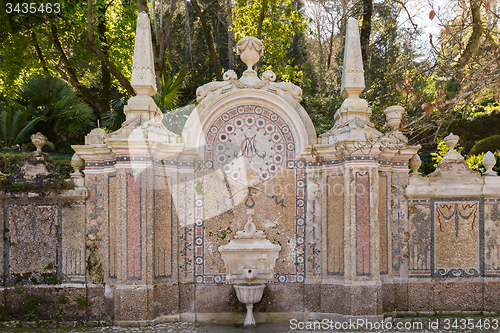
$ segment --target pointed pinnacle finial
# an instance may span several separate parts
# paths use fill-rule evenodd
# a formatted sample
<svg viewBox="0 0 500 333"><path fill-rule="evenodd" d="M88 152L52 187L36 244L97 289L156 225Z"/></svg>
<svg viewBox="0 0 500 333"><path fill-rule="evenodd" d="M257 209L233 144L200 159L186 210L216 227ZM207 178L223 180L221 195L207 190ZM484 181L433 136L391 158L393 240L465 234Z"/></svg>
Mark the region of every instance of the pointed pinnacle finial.
<svg viewBox="0 0 500 333"><path fill-rule="evenodd" d="M132 71L132 77L131 84L138 95L146 95L151 96L156 94L156 84L154 68L153 47L152 48L151 29L150 22L147 14L144 11L138 14L134 52Z"/></svg>
<svg viewBox="0 0 500 333"><path fill-rule="evenodd" d="M360 39L358 22L355 18L350 18L347 24L343 67L341 89L342 97L347 98L358 98L360 93L365 89L363 64Z"/></svg>

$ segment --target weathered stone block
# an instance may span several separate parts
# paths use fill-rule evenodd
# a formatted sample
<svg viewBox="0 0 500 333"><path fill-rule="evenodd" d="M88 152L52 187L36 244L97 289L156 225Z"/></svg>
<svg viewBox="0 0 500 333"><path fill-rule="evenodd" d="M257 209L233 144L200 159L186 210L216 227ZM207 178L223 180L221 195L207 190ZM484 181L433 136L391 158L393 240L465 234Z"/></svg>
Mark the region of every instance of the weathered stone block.
<svg viewBox="0 0 500 333"><path fill-rule="evenodd" d="M347 305L345 301L346 297L345 287L342 285L336 285L322 284L321 287L321 311L319 312L328 313L345 314Z"/></svg>
<svg viewBox="0 0 500 333"><path fill-rule="evenodd" d="M482 310L483 306L483 286L481 282L434 282L433 295L434 309L437 311L471 311Z"/></svg>
<svg viewBox="0 0 500 333"><path fill-rule="evenodd" d="M350 299L351 306L350 311L348 314L357 316L368 315L379 315L382 313L381 294L381 286L365 285L358 285L349 287Z"/></svg>
<svg viewBox="0 0 500 333"><path fill-rule="evenodd" d="M430 311L434 310L433 307L434 283L427 282L421 283L416 282L414 283L408 283L408 311Z"/></svg>
<svg viewBox="0 0 500 333"><path fill-rule="evenodd" d="M304 284L304 311L309 312L320 312L321 310L321 284Z"/></svg>
<svg viewBox="0 0 500 333"><path fill-rule="evenodd" d="M170 315L174 314L179 313L179 285L159 285L154 288L154 304L155 308L154 312L156 316Z"/></svg>
<svg viewBox="0 0 500 333"><path fill-rule="evenodd" d="M408 284L406 283L394 283L394 310L399 311L408 311Z"/></svg>
<svg viewBox="0 0 500 333"><path fill-rule="evenodd" d="M484 290L483 298L484 302L484 311L496 312L500 311L500 281L488 281L483 284Z"/></svg>
<svg viewBox="0 0 500 333"><path fill-rule="evenodd" d="M195 311L194 305L195 295L194 296L195 289L195 285L193 284L180 284L179 287L179 312L182 313L194 313Z"/></svg>
<svg viewBox="0 0 500 333"><path fill-rule="evenodd" d="M152 305L153 301L152 292L152 287L146 286L118 285L114 291L114 320L121 321L128 321L149 320L154 319Z"/></svg>

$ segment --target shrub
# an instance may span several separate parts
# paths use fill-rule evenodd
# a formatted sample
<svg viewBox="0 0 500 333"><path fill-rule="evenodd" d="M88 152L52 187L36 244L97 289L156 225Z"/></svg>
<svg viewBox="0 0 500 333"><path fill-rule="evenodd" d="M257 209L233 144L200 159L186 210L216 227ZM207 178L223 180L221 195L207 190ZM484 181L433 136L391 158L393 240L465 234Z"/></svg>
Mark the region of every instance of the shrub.
<svg viewBox="0 0 500 333"><path fill-rule="evenodd" d="M486 153L488 151L494 152L500 150L500 135L494 135L479 141L472 148L469 153L469 155L478 155L482 153Z"/></svg>
<svg viewBox="0 0 500 333"><path fill-rule="evenodd" d="M482 153L478 155L471 155L466 158L467 162L469 166L472 170L480 172L482 175L486 170L484 166L483 167L483 163L484 155L487 153ZM500 177L500 150L497 150L494 154L494 155L496 159L496 163L493 169Z"/></svg>

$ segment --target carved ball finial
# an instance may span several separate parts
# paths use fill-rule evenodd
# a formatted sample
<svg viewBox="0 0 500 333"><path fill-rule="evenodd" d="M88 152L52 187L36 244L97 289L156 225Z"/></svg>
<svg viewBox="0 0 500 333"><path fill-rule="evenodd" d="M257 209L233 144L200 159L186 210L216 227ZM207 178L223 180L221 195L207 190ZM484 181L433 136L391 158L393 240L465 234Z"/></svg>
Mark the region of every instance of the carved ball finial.
<svg viewBox="0 0 500 333"><path fill-rule="evenodd" d="M418 172L418 170L422 163L422 162L418 154L416 154L410 159L409 164L409 165L412 170L411 176L419 176L422 174Z"/></svg>
<svg viewBox="0 0 500 333"><path fill-rule="evenodd" d="M443 162L454 160L463 160L463 159L462 155L455 150L455 148L459 140L459 136L452 133L449 134L449 135L444 138L444 143L448 146L449 150L445 155L440 163L445 163Z"/></svg>
<svg viewBox="0 0 500 333"><path fill-rule="evenodd" d="M70 164L73 167L74 171L71 175L73 179L74 178L82 178L83 176L82 172L81 174L81 168L82 170L85 165L85 162L81 157L79 154L75 153L72 158Z"/></svg>
<svg viewBox="0 0 500 333"><path fill-rule="evenodd" d="M240 55L241 60L248 66L248 71L253 71L253 65L259 61L260 57L264 55L264 46L262 42L257 38L250 36L248 36L241 39L237 44L237 55Z"/></svg>
<svg viewBox="0 0 500 333"><path fill-rule="evenodd" d="M444 138L444 141L450 150L456 150L454 149L457 144L459 140L459 136L455 135L452 133L449 134L449 135Z"/></svg>
<svg viewBox="0 0 500 333"><path fill-rule="evenodd" d="M484 174L484 175L491 176L496 176L496 174L492 169L495 165L496 164L496 160L493 153L490 151L488 151L485 155L483 159L483 165L486 169L486 171Z"/></svg>

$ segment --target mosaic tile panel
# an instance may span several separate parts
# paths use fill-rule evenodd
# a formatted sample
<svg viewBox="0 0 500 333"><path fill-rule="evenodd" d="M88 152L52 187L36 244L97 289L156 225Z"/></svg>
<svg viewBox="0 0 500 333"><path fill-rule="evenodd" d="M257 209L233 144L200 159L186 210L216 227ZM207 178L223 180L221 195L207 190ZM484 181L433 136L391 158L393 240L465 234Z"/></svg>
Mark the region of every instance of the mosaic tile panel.
<svg viewBox="0 0 500 333"><path fill-rule="evenodd" d="M173 246L174 208L171 192L168 183L172 183L171 177L156 176L155 185L162 183L167 184L159 188L155 188L154 197L155 216L154 219L154 278L168 278L172 276L173 256Z"/></svg>
<svg viewBox="0 0 500 333"><path fill-rule="evenodd" d="M409 222L410 238L408 246L409 260L409 277L430 277L431 273L431 219L430 204L424 205L413 205L409 206Z"/></svg>
<svg viewBox="0 0 500 333"><path fill-rule="evenodd" d="M247 219L248 209L254 210L254 219L258 228L264 231L270 241L282 245L282 250L276 263L275 276L276 282L305 282L305 252L306 235L305 231L306 201L305 161L295 160L295 148L294 139L289 127L278 114L269 109L253 105L243 105L228 110L215 119L207 133L203 169L195 169L196 186L195 184L195 283L225 283L224 268L217 246L227 243L234 235L237 230L241 230ZM259 184L248 189L246 185L246 176L251 169L257 177Z"/></svg>
<svg viewBox="0 0 500 333"><path fill-rule="evenodd" d="M405 225L407 222L407 214L408 204L404 195L404 191L408 181L407 171L403 172L394 172L392 175L392 191L391 195L392 209L392 256L392 264L394 276L400 276L401 265L408 255L408 246L405 240L406 239L405 232Z"/></svg>
<svg viewBox="0 0 500 333"><path fill-rule="evenodd" d="M108 177L108 266L108 277L113 279L117 279L117 215L116 211L117 207L117 198L115 194L117 193L116 183L117 179L115 175Z"/></svg>
<svg viewBox="0 0 500 333"><path fill-rule="evenodd" d="M126 177L127 209L127 278L130 280L141 279L142 275L142 261L141 218L141 187L140 189L141 175L137 176L137 180L133 175L127 172Z"/></svg>
<svg viewBox="0 0 500 333"><path fill-rule="evenodd" d="M91 235L92 239L95 239L96 243L91 245L93 246L97 245L99 251L98 251L102 261L106 261L102 257L105 249L103 243L106 234L105 234L107 227L105 224L107 224L107 197L106 190L107 186L103 175L92 175L90 176L86 176L85 181L89 194L86 205L87 217L87 233Z"/></svg>
<svg viewBox="0 0 500 333"><path fill-rule="evenodd" d="M389 266L389 236L388 231L389 227L388 210L388 174L379 174L379 202L378 211L379 229L380 263L380 274L388 274Z"/></svg>
<svg viewBox="0 0 500 333"><path fill-rule="evenodd" d="M177 190L177 214L179 226L179 278L182 283L192 282L194 271L194 197L194 174L190 172L191 173L183 173L179 174Z"/></svg>
<svg viewBox="0 0 500 333"><path fill-rule="evenodd" d="M231 109L220 115L211 126L206 137L205 161L208 169L219 168L228 179L238 183L245 184L245 174L252 169L259 177L259 183L263 183L273 179L286 162L294 159L294 141L289 127L281 117L271 110L256 105L243 105Z"/></svg>
<svg viewBox="0 0 500 333"><path fill-rule="evenodd" d="M483 247L484 242L483 231L484 222L483 217L483 204L481 199L473 198L452 198L448 199L435 199L431 200L431 211L433 240L431 250L432 262L431 269L433 277L467 277L482 276L484 268Z"/></svg>
<svg viewBox="0 0 500 333"><path fill-rule="evenodd" d="M32 274L38 273L39 277L39 283L43 283L43 277L39 274L56 273L60 263L60 254L58 253L60 248L60 237L57 229L61 227L61 218L60 207L55 205L39 205L27 204L25 205L9 205L7 209L7 229L9 230L8 257L8 275L15 275L19 276L23 275L27 278Z"/></svg>
<svg viewBox="0 0 500 333"><path fill-rule="evenodd" d="M356 276L366 276L370 275L370 179L368 171L365 173L355 172L355 201L356 223Z"/></svg>
<svg viewBox="0 0 500 333"><path fill-rule="evenodd" d="M484 228L485 246L484 252L485 260L485 276L500 276L500 198L497 202L490 199L491 201L484 205L485 224Z"/></svg>
<svg viewBox="0 0 500 333"><path fill-rule="evenodd" d="M344 191L344 177L342 173L337 175L330 175L326 176L326 208L327 242L327 275L344 275Z"/></svg>
<svg viewBox="0 0 500 333"><path fill-rule="evenodd" d="M69 279L67 280L76 281L84 281L85 271L86 265L84 255L85 257L84 249L67 248L64 252L63 274ZM80 279L75 278L80 276Z"/></svg>
<svg viewBox="0 0 500 333"><path fill-rule="evenodd" d="M317 174L309 173L307 177L307 200L309 208L307 211L307 244L306 248L307 254L306 271L309 276L319 276L321 273L321 238L322 234L321 207L321 183L320 176Z"/></svg>
<svg viewBox="0 0 500 333"><path fill-rule="evenodd" d="M194 247L195 261L194 265L195 283L211 283L215 282L218 283L222 282L222 278L220 275L214 276L213 275L205 277L204 272L205 247L204 240L204 222L205 218L204 211L204 185L203 178L204 174L201 168L196 169L194 175L195 182L194 201L194 217L195 221L194 228ZM201 163L199 160L197 163Z"/></svg>
<svg viewBox="0 0 500 333"><path fill-rule="evenodd" d="M74 201L69 205L65 205L61 209L62 228L59 229L61 233L62 251L62 281L69 282L84 282L86 273L85 246L86 233L85 224L85 201Z"/></svg>

